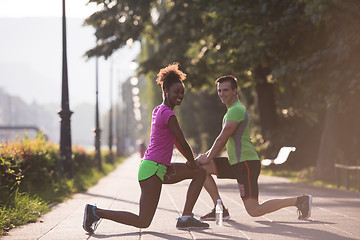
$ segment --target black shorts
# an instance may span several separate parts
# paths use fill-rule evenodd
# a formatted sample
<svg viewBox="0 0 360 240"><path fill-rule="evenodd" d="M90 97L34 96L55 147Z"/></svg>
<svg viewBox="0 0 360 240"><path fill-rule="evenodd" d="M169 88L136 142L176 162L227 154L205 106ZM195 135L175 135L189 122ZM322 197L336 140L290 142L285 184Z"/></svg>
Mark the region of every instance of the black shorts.
<svg viewBox="0 0 360 240"><path fill-rule="evenodd" d="M241 162L234 165L230 165L228 158L224 157L214 158L214 161L217 173L217 176L220 180L221 178L230 179L235 179L237 180L241 198L244 200L251 198L258 200L259 191L258 184L258 178L260 173L261 167L260 161L256 160L253 160Z"/></svg>

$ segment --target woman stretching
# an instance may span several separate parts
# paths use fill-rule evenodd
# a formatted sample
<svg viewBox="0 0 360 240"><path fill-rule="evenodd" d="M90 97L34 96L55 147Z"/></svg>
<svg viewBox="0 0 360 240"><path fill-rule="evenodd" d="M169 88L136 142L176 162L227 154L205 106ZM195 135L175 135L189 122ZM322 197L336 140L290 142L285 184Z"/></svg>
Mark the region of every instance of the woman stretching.
<svg viewBox="0 0 360 240"><path fill-rule="evenodd" d="M180 105L184 97L184 86L183 82L187 75L178 69L178 63L173 63L165 68L161 69L157 76L156 82L162 86L163 102L162 104L154 108L152 116L150 144L140 165L138 175L141 192L138 215L128 212L102 209L92 205L88 204L85 207L83 227L87 232L92 233L95 231L98 221L103 218L140 228L147 228L151 223L158 204L163 183L168 184L177 183L186 179L192 179L188 189L186 200L182 216L178 218L176 227L180 229L187 228L209 228L208 224L198 220L193 217L192 210L199 195L206 177L206 171L195 162L192 150L185 138L173 111L174 107ZM174 144L187 160L187 163L171 163Z"/></svg>

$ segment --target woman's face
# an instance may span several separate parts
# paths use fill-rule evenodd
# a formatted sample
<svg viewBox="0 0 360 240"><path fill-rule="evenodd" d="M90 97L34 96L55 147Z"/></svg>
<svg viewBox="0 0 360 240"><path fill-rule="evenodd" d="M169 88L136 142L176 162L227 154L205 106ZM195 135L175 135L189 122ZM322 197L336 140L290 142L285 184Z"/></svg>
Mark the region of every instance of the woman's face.
<svg viewBox="0 0 360 240"><path fill-rule="evenodd" d="M180 105L184 97L184 87L182 83L178 82L179 83L175 83L170 86L168 91L167 92L167 99L169 102L171 107L173 107L177 105Z"/></svg>

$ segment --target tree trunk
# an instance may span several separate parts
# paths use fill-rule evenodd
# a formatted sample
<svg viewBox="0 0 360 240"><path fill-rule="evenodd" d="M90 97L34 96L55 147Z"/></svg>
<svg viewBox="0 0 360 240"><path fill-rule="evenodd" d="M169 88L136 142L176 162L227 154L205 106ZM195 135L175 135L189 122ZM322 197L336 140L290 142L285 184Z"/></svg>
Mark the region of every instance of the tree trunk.
<svg viewBox="0 0 360 240"><path fill-rule="evenodd" d="M316 165L315 174L315 179L332 182L335 182L334 175L335 177L335 169L334 165L336 161L341 164L356 165L359 155L360 142L358 140L360 132L359 128L360 118L360 110L358 106L360 99L360 93L348 95L341 101L344 107L340 108L333 105L328 105L324 120L324 126L320 142L319 152Z"/></svg>
<svg viewBox="0 0 360 240"><path fill-rule="evenodd" d="M323 131L321 135L319 150L318 156L316 164L315 179L319 179L327 181L333 181L333 178L335 171L334 165L336 160L337 150L337 135L338 135L336 126L337 120L337 115L334 107L329 105L326 109L324 120L324 124Z"/></svg>
<svg viewBox="0 0 360 240"><path fill-rule="evenodd" d="M255 70L255 76L257 79L256 87L255 87L257 94L258 102L258 106L260 118L260 124L263 137L265 140L269 140L271 136L271 132L275 130L277 126L277 121L276 106L274 92L274 85L266 80L271 71L269 67L259 65Z"/></svg>

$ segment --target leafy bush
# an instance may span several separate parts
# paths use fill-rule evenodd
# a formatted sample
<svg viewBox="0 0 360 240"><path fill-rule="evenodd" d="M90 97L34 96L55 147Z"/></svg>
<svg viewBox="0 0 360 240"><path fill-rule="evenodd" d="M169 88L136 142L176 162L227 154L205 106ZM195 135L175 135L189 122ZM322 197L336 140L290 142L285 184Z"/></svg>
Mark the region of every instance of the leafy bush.
<svg viewBox="0 0 360 240"><path fill-rule="evenodd" d="M0 188L3 196L9 195L19 188L24 191L31 193L34 187L41 187L45 184L51 183L57 178L56 173L56 164L58 160L58 146L46 141L45 137L39 134L35 140L30 140L26 138L20 142L8 143L0 145ZM0 199L0 203L4 201L4 199Z"/></svg>
<svg viewBox="0 0 360 240"><path fill-rule="evenodd" d="M58 162L60 157L59 150L59 146L47 141L43 135L39 134L35 140L30 140L26 138L20 141L12 143L0 144L0 236L12 227L35 221L42 214L49 211L48 205L62 201L76 192L83 191L95 184L103 176L114 169L115 165L104 163L102 173L95 168L94 154L86 152L83 148L77 146L72 148L73 154L73 160L74 178L71 179L61 178L58 173ZM119 163L120 157L115 161Z"/></svg>

